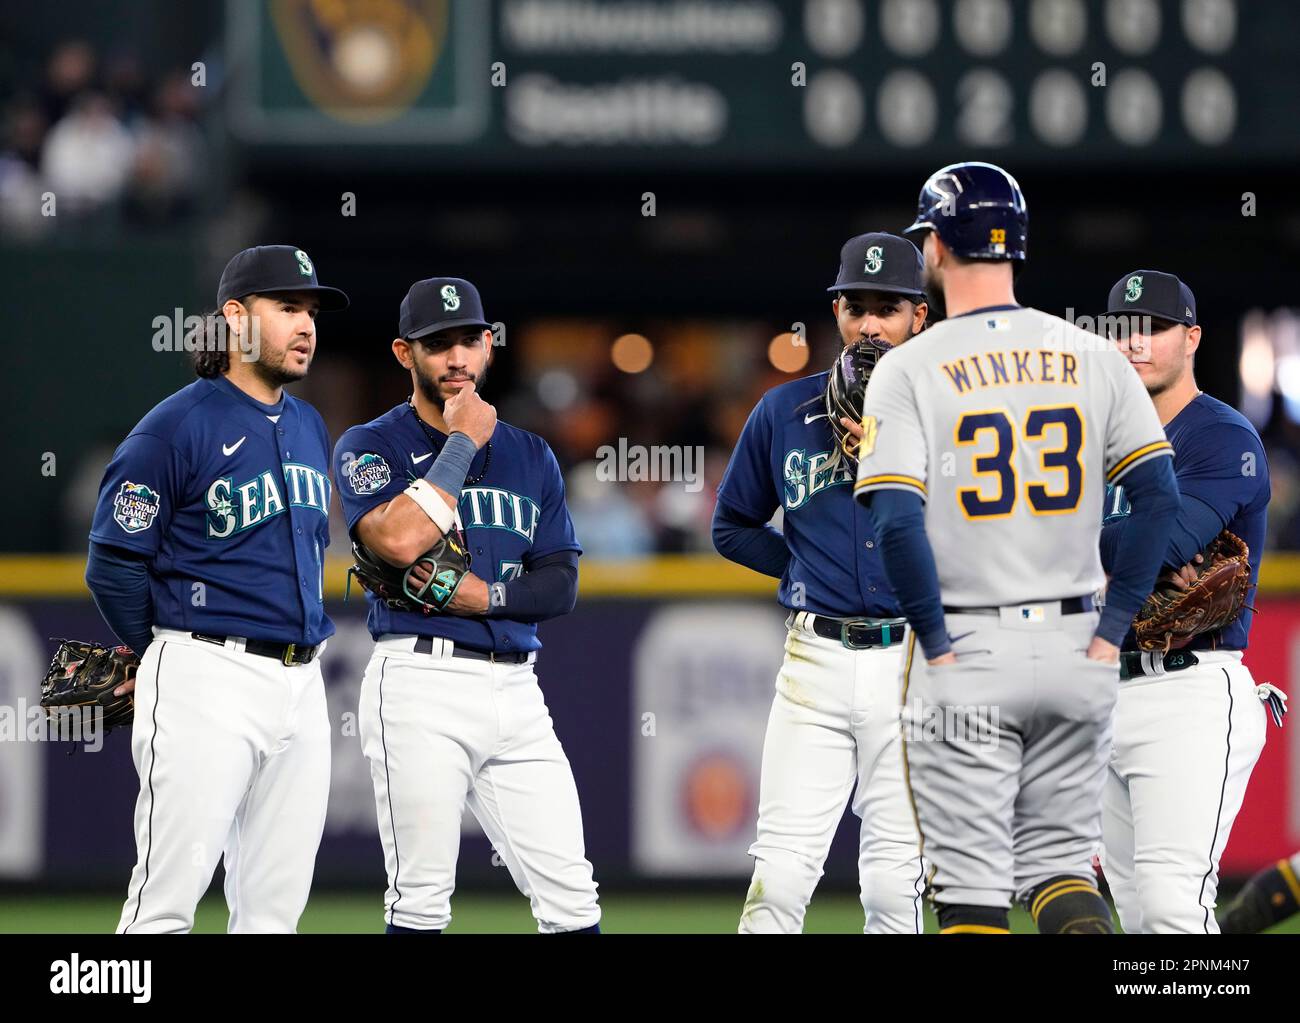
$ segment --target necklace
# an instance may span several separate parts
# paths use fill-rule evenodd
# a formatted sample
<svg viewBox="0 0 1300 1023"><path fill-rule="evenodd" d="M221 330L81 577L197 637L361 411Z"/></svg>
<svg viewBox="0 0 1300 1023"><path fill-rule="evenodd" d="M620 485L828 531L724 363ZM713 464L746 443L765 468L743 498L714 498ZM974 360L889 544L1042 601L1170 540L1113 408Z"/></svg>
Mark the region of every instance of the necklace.
<svg viewBox="0 0 1300 1023"><path fill-rule="evenodd" d="M490 467L492 455L492 447L490 439L485 446L485 458L483 466L479 473L465 477L465 485L476 485L483 479ZM437 440L431 428L422 420L412 401L408 398L408 407L431 445L437 445Z"/></svg>

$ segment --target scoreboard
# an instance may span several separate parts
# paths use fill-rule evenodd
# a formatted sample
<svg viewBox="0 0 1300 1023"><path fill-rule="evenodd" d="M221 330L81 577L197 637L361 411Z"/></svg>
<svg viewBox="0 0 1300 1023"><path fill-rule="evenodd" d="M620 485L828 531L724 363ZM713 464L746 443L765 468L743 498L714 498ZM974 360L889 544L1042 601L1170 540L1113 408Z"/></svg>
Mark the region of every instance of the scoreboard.
<svg viewBox="0 0 1300 1023"><path fill-rule="evenodd" d="M1300 155L1300 65L1293 56L1300 29L1300 4L1285 0L422 0L231 0L228 6L229 128L253 155L320 146L339 159L363 149L368 162L418 163L435 151L439 162L473 168L521 161L554 168L586 165L760 167L926 165L958 153L1025 163L1101 166L1128 161L1182 166L1223 161L1281 163Z"/></svg>

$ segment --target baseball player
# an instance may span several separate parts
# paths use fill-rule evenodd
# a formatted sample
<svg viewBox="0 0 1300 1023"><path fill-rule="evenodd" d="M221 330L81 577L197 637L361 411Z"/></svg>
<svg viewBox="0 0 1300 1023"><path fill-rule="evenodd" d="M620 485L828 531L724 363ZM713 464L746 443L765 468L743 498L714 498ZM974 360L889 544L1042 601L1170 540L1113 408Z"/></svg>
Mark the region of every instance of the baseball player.
<svg viewBox="0 0 1300 1023"><path fill-rule="evenodd" d="M1131 632L1124 639L1113 748L1103 798L1104 847L1100 858L1125 932L1218 933L1214 912L1219 861L1265 740L1269 686L1257 687L1243 659L1253 615L1250 611L1265 535L1270 483L1264 449L1256 430L1238 411L1197 389L1192 366L1201 337L1193 292L1173 274L1140 269L1122 277L1109 292L1108 315L1130 326L1117 340L1145 387L1172 449L1182 508L1161 554L1163 564L1172 572L1189 563L1225 528L1247 544L1252 568L1244 612L1224 629L1195 636L1185 648L1141 653ZM1101 552L1103 567L1112 572L1133 525L1127 483L1107 494Z"/></svg>
<svg viewBox="0 0 1300 1023"><path fill-rule="evenodd" d="M129 433L105 471L91 533L86 579L102 615L121 640L143 657L134 680L136 712L131 749L141 785L135 811L137 859L117 930L121 933L187 932L223 849L230 932L293 932L306 903L326 812L330 770L329 727L318 655L335 629L323 606L322 564L329 537L329 440L317 410L284 393L283 386L306 377L316 351L316 312L348 305L343 291L319 285L314 264L301 248L272 245L243 250L226 265L196 360L198 380L160 403Z"/></svg>
<svg viewBox="0 0 1300 1023"><path fill-rule="evenodd" d="M1221 933L1228 934L1260 933L1300 912L1300 851L1254 875L1226 908L1218 914L1218 922Z"/></svg>
<svg viewBox="0 0 1300 1023"><path fill-rule="evenodd" d="M757 840L750 849L755 868L740 923L741 933L799 933L847 798L856 785L852 811L861 819L859 877L867 933L921 933L922 872L915 826L903 781L898 706L905 623L885 577L868 515L851 501L854 437L865 382L879 358L923 329L927 314L920 253L908 239L875 232L845 242L831 307L844 345L831 369L768 390L749 418L720 485L712 529L715 546L724 557L781 580L777 598L790 612L786 645L764 743ZM783 533L766 525L779 506L783 512Z"/></svg>
<svg viewBox="0 0 1300 1023"><path fill-rule="evenodd" d="M1167 530L1178 505L1168 443L1131 367L1103 339L1015 301L1012 264L1026 256L1027 209L1020 187L1004 169L966 162L940 169L923 185L913 231L923 231L927 292L942 291L949 317L880 362L867 385L855 494L870 507L888 577L911 628L903 670L905 762L941 930L945 933L1006 933L1012 897L1022 898L1042 933L1110 932L1110 911L1097 890L1091 862L1100 841L1100 799L1118 679L1118 644L1155 578ZM1135 515L1117 553L1107 606L1098 617L1092 596L1104 581L1097 549L1105 482L1125 480Z"/></svg>
<svg viewBox="0 0 1300 1023"><path fill-rule="evenodd" d="M461 537L472 561L444 612L430 615L395 609L371 594L368 624L376 645L363 680L359 714L362 748L370 764L388 878L385 912L388 933L439 933L448 925L464 807L468 804L531 906L541 933L598 932L600 915L592 867L585 857L581 813L572 771L552 725L533 667L539 650L536 623L570 612L575 605L579 554L557 461L544 439L501 422L479 393L490 363L492 334L475 287L463 279L445 277L417 281L404 298L392 351L412 380L413 396L373 421L347 430L334 449L336 478L351 535L368 550L394 566L410 565L448 533Z"/></svg>

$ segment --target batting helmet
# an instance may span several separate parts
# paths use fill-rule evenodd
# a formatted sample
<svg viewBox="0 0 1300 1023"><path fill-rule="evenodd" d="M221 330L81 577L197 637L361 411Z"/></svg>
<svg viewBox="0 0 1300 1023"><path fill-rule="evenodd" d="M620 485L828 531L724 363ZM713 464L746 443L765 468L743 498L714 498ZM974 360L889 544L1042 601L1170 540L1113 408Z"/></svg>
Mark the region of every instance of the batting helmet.
<svg viewBox="0 0 1300 1023"><path fill-rule="evenodd" d="M903 232L932 229L957 256L979 260L1025 260L1027 244L1027 206L1022 192L1014 178L999 166L980 162L967 162L947 166L933 173L921 189L915 222Z"/></svg>

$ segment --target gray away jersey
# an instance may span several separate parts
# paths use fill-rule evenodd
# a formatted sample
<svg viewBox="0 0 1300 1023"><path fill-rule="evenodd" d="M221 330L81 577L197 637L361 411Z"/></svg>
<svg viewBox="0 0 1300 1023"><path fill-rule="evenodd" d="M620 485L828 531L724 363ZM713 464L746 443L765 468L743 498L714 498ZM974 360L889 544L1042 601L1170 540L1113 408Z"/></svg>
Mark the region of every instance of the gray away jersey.
<svg viewBox="0 0 1300 1023"><path fill-rule="evenodd" d="M887 355L873 371L866 392L856 494L879 489L914 491L924 499L926 532L935 556L943 603L954 606L1008 605L1092 594L1105 582L1097 545L1106 487L1149 458L1172 455L1152 403L1135 371L1109 341L1031 308L1003 307L976 311L941 322Z"/></svg>

